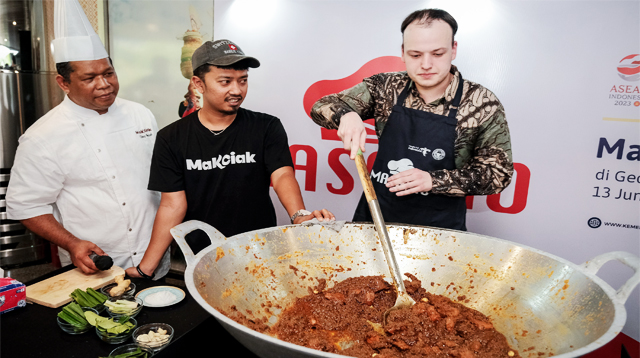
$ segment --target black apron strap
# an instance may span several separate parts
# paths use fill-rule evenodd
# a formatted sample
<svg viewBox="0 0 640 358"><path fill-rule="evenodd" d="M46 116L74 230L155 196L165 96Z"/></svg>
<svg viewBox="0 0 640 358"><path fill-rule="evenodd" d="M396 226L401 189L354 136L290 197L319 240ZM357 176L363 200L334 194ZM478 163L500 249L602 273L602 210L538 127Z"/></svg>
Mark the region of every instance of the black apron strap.
<svg viewBox="0 0 640 358"><path fill-rule="evenodd" d="M408 95L409 90L413 81L411 80L409 80L407 84L404 88L403 90L398 97L395 104L400 106L404 106L404 103Z"/></svg>
<svg viewBox="0 0 640 358"><path fill-rule="evenodd" d="M455 118L457 114L457 111L461 101L464 81L460 73L459 80L459 82L455 96L451 105L450 108L448 116L450 118Z"/></svg>

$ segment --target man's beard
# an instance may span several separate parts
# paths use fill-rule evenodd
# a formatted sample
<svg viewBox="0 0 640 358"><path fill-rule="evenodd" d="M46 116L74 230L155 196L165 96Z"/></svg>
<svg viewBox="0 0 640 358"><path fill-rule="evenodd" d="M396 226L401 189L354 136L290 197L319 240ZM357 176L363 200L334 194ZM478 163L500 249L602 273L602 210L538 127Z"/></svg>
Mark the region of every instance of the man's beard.
<svg viewBox="0 0 640 358"><path fill-rule="evenodd" d="M232 115L237 114L239 107L238 109L228 110L230 111L224 110L219 111L223 114L228 115Z"/></svg>
<svg viewBox="0 0 640 358"><path fill-rule="evenodd" d="M230 98L237 99L239 102L238 106L234 108L233 105L231 110L221 110L220 112L226 115L235 115L240 107L240 105L242 102L243 98L240 96L233 96L225 99L225 102L227 102Z"/></svg>

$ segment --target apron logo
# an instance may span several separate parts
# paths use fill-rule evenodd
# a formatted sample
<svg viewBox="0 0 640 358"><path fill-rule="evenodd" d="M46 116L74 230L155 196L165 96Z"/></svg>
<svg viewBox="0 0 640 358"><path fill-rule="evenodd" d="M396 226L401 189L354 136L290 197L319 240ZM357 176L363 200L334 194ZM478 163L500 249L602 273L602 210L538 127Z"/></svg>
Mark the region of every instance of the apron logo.
<svg viewBox="0 0 640 358"><path fill-rule="evenodd" d="M390 175L394 175L406 170L412 169L414 168L413 163L410 159L404 158L397 161L392 160L387 163L387 166L389 170L389 173L379 172L376 173L372 168L370 177L377 182L382 184L386 184L388 179Z"/></svg>
<svg viewBox="0 0 640 358"><path fill-rule="evenodd" d="M409 170L414 168L413 162L409 158L404 158L397 161L392 160L387 163L387 166L389 170L389 173L380 172L376 172L372 169L370 174L371 178L379 183L386 184L388 179L390 175L394 175L404 171ZM420 192L419 194L425 196L429 194L428 192Z"/></svg>
<svg viewBox="0 0 640 358"><path fill-rule="evenodd" d="M432 153L432 157L436 160L441 160L445 158L445 151L439 148L437 149L435 149Z"/></svg>
<svg viewBox="0 0 640 358"><path fill-rule="evenodd" d="M422 153L426 158L427 153L431 152L431 150L425 147L423 148L418 147L410 145L408 147L409 150L416 151Z"/></svg>
<svg viewBox="0 0 640 358"><path fill-rule="evenodd" d="M406 170L413 169L414 167L413 163L410 159L404 158L397 161L392 161L394 160L389 161L387 165L391 175L397 174Z"/></svg>
<svg viewBox="0 0 640 358"><path fill-rule="evenodd" d="M444 159L446 155L444 150L439 148L434 150L433 151L425 147L418 147L410 145L409 144L408 149L409 150L414 151L422 153L425 158L428 153L431 153L432 157L436 160L440 160Z"/></svg>

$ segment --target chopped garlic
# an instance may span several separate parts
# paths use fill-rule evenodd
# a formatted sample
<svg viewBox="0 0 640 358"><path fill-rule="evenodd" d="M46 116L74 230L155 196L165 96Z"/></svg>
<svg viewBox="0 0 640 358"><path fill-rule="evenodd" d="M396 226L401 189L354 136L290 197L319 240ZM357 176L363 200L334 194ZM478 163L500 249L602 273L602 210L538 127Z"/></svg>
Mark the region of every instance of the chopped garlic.
<svg viewBox="0 0 640 358"><path fill-rule="evenodd" d="M158 328L157 332L150 330L147 334L143 334L139 335L136 339L138 343L143 343L147 346L152 347L157 347L165 344L169 337L167 330L161 329L163 328Z"/></svg>

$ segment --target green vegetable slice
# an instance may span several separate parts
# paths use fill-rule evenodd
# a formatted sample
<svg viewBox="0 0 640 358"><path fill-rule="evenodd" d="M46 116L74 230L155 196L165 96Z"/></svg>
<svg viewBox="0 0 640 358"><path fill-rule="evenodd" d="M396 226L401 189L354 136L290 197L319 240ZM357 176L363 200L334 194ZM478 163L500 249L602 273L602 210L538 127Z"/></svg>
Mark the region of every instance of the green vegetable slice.
<svg viewBox="0 0 640 358"><path fill-rule="evenodd" d="M92 325L92 326L96 326L98 321L96 320L104 318L91 311L88 311L84 313L86 319L88 323Z"/></svg>
<svg viewBox="0 0 640 358"><path fill-rule="evenodd" d="M94 299L101 304L105 302L108 298L107 296L102 294L102 293L96 291L92 288L87 288L86 292L89 295Z"/></svg>
<svg viewBox="0 0 640 358"><path fill-rule="evenodd" d="M63 307L62 311L58 313L58 317L68 323L78 328L82 328L87 327L88 323L85 317L84 313L81 308L77 303L71 301L67 306Z"/></svg>
<svg viewBox="0 0 640 358"><path fill-rule="evenodd" d="M129 322L129 316L124 316L118 317L118 321L114 321L114 318L108 318L95 315L95 327L102 332L107 336L115 336L120 334L125 333L133 329L134 325L133 323Z"/></svg>
<svg viewBox="0 0 640 358"><path fill-rule="evenodd" d="M80 289L75 289L70 295L80 306L87 307L94 307L102 303L93 297Z"/></svg>
<svg viewBox="0 0 640 358"><path fill-rule="evenodd" d="M113 313L120 314L129 314L137 308L138 308L138 303L133 301L121 300L114 301L107 301L103 304Z"/></svg>
<svg viewBox="0 0 640 358"><path fill-rule="evenodd" d="M126 323L113 326L107 329L107 333L111 333L115 335L117 335L126 332L132 328L134 326L130 322L126 322Z"/></svg>

